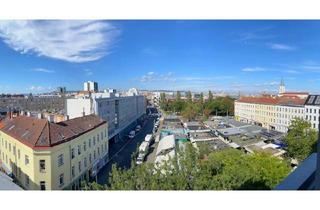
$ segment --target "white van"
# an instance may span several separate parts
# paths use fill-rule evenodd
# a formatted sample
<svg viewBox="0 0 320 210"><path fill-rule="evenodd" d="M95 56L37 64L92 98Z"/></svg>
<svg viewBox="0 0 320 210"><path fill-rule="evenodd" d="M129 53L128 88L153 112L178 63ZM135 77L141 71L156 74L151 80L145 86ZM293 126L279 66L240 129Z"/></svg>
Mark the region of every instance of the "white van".
<svg viewBox="0 0 320 210"><path fill-rule="evenodd" d="M135 131L134 130L130 132L128 136L131 140L132 139L135 137Z"/></svg>
<svg viewBox="0 0 320 210"><path fill-rule="evenodd" d="M144 141L149 143L149 146L152 140L153 136L152 134L148 134L145 136L145 140Z"/></svg>

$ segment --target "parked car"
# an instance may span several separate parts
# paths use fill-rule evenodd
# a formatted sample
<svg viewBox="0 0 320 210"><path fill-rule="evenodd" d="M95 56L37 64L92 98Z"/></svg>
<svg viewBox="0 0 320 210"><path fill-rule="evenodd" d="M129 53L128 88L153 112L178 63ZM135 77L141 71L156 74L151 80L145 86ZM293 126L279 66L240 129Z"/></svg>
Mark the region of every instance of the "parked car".
<svg viewBox="0 0 320 210"><path fill-rule="evenodd" d="M139 154L137 158L136 163L138 165L139 165L143 163L144 159L144 155L140 153Z"/></svg>
<svg viewBox="0 0 320 210"><path fill-rule="evenodd" d="M131 139L133 139L135 136L135 131L133 130L129 133L128 137Z"/></svg>
<svg viewBox="0 0 320 210"><path fill-rule="evenodd" d="M139 125L137 125L135 129L136 132L139 132L141 130L141 126Z"/></svg>
<svg viewBox="0 0 320 210"><path fill-rule="evenodd" d="M153 135L152 134L148 134L145 136L145 140L143 140L149 143L149 145L152 143L153 139Z"/></svg>

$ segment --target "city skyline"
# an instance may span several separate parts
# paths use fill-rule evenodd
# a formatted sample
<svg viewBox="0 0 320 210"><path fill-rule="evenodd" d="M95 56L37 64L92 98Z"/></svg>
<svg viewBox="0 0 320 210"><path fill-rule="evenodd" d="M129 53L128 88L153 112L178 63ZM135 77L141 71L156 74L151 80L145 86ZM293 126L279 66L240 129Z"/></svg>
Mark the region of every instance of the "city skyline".
<svg viewBox="0 0 320 210"><path fill-rule="evenodd" d="M77 90L82 89L83 82L90 80L99 82L99 89L109 88L126 89L133 87L150 90L158 89L202 91L251 92L277 92L281 77L285 82L287 90L306 91L317 93L320 86L317 82L320 78L320 66L318 49L320 42L318 38L320 34L319 21L185 21L181 20L173 21L99 21L0 21L0 71L4 79L0 83L1 93L30 93L49 92L55 90L59 86L66 86L68 90Z"/></svg>

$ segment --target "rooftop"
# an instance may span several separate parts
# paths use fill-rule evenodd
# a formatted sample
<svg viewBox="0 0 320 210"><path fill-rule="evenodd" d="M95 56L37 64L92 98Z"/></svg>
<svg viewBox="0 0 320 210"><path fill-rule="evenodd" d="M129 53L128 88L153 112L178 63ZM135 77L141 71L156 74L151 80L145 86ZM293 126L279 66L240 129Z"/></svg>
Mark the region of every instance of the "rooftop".
<svg viewBox="0 0 320 210"><path fill-rule="evenodd" d="M94 115L87 115L87 116L76 118L58 123L53 123L49 122L45 119L40 119L24 116L20 116L13 118L7 118L2 121L0 126L0 130L9 135L13 137L21 142L26 145L33 148L50 147L69 141L107 122Z"/></svg>
<svg viewBox="0 0 320 210"><path fill-rule="evenodd" d="M306 100L305 105L316 105L320 106L320 95L309 95L307 99Z"/></svg>
<svg viewBox="0 0 320 210"><path fill-rule="evenodd" d="M304 99L302 99L296 96L290 96L292 97L287 96L277 97L270 97L264 96L266 97L242 97L239 99L235 101L238 102L247 103L262 104L281 105L294 105L292 106L299 105L304 105L306 100Z"/></svg>

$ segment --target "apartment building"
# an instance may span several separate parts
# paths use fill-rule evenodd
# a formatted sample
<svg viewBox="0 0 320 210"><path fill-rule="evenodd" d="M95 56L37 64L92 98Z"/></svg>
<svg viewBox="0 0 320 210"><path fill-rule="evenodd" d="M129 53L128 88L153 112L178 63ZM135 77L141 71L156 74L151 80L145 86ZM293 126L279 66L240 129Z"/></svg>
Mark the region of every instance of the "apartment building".
<svg viewBox="0 0 320 210"><path fill-rule="evenodd" d="M312 128L317 129L318 131L320 112L320 95L311 95L306 99L305 106L305 119L309 121L311 124Z"/></svg>
<svg viewBox="0 0 320 210"><path fill-rule="evenodd" d="M276 130L282 132L287 132L290 125L292 119L297 118L304 119L305 108L304 103L305 103L305 99L298 97L278 97L265 96L261 97L242 97L235 101L235 119L243 122L255 124L271 130Z"/></svg>
<svg viewBox="0 0 320 210"><path fill-rule="evenodd" d="M95 115L90 115L58 123L52 123L44 119L39 119L26 116L18 116L14 118L8 117L1 121L0 132L0 167L9 174L16 178L23 188L29 190L49 190L78 189L82 181L95 176L108 159L108 145L107 122Z"/></svg>
<svg viewBox="0 0 320 210"><path fill-rule="evenodd" d="M141 117L145 112L146 108L146 104L145 97L141 95L132 94L128 95L120 95L114 92L97 93L93 93L84 97L68 99L66 101L66 113L69 118L70 119L91 114L95 114L108 122L108 127L109 139L110 139L117 135L124 129L131 124Z"/></svg>

